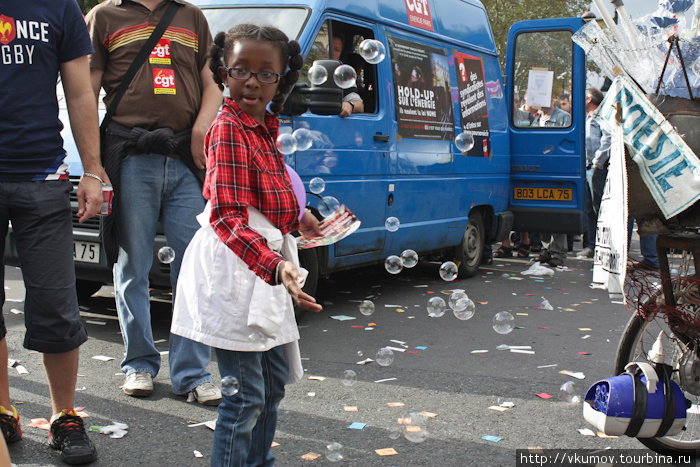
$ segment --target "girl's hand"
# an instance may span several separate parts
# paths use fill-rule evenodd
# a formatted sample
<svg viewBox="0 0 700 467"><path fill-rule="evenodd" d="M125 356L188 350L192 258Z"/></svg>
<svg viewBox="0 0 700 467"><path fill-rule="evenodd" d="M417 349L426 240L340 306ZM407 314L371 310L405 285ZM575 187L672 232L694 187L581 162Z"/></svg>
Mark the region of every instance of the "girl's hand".
<svg viewBox="0 0 700 467"><path fill-rule="evenodd" d="M300 221L299 231L305 238L316 236L323 236L319 226L319 221L310 211L305 209L305 211Z"/></svg>
<svg viewBox="0 0 700 467"><path fill-rule="evenodd" d="M278 283L281 283L286 289L293 299L295 303L303 309L308 311L319 312L322 310L322 306L316 303L315 298L303 292L299 286L298 280L300 280L301 276L297 268L289 261L283 261L278 269Z"/></svg>

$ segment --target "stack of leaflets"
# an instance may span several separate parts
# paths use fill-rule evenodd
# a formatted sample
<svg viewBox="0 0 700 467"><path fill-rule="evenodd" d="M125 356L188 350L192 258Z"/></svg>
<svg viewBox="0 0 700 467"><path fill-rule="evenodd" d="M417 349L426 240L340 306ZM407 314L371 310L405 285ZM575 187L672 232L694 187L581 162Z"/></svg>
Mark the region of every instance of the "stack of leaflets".
<svg viewBox="0 0 700 467"><path fill-rule="evenodd" d="M297 237L297 244L299 249L305 249L328 245L335 243L353 233L360 227L361 223L353 213L345 206L341 205L337 210L323 220L319 226L323 235L315 235L311 237Z"/></svg>

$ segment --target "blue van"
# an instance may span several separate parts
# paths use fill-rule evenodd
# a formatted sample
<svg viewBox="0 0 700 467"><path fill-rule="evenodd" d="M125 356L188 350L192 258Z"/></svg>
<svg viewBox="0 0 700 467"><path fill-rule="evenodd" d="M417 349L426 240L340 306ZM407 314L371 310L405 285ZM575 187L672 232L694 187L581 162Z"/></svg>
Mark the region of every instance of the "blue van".
<svg viewBox="0 0 700 467"><path fill-rule="evenodd" d="M344 45L339 61L356 69L356 90L362 99L364 110L344 118L299 110L281 116L283 133L306 127L314 134L313 147L284 156L306 184L316 176L326 181L323 196L333 196L355 213L362 222L360 230L332 246L301 251L302 265L311 272L305 290L314 293L318 279L336 271L381 262L390 255L400 255L403 249L456 261L462 278L474 275L481 262L484 244L502 240L512 229L545 232L582 232L585 185L584 135L585 55L570 39L583 24L582 18L519 22L510 30L505 81L486 11L479 0L378 0L374 2L352 2L345 0L298 0L283 2L271 0L194 0L206 15L213 35L241 22L273 24L301 43L306 62L299 82L309 84L307 73L315 61L332 59L333 37L339 37ZM87 225L75 224L75 257L79 291L86 295L111 279L97 236L99 219ZM360 43L368 38L382 43L386 56L380 63L369 63L358 53ZM155 253L165 241L158 235L151 275L151 286L169 286L167 267L155 260ZM314 110L314 95L299 84L287 102L305 101ZM66 146L72 175L80 176L79 159L67 133ZM549 119L547 113L564 106L561 95L568 95L568 120ZM454 141L462 132L470 135L473 146L458 148ZM397 217L401 227L392 233L385 228L386 218ZM316 208L320 200L309 194L309 207Z"/></svg>

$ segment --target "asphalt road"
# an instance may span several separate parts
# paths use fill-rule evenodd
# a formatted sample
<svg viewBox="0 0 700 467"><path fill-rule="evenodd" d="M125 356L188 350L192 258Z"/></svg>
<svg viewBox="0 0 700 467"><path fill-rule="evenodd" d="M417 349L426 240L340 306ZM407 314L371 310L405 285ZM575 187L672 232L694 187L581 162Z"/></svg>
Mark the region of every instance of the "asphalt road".
<svg viewBox="0 0 700 467"><path fill-rule="evenodd" d="M438 278L439 263L424 263L393 277L380 266L341 273L326 281L318 296L324 304L324 312L305 316L300 323L302 355L307 378L287 388L287 396L282 403L274 451L278 466L331 465L325 457L326 444L341 442L344 460L334 465L371 466L428 466L515 465L516 450L532 447L567 449L643 449L637 439L582 436L577 430L588 426L581 416L581 405L571 405L559 398L560 386L570 380L580 394L596 381L611 375L616 345L630 313L621 305L611 303L604 291L589 288L592 260L568 259L569 269L547 279L526 278L518 273L527 268L524 259L497 260L474 278L448 283ZM118 368L123 349L111 288L105 287L94 297L80 303L90 337L82 349L75 405L84 407L86 426L109 425L113 420L129 424L128 435L119 439L92 432L99 456L96 466L166 465L179 466L208 466L213 433L208 427L187 425L216 419L216 409L188 402L170 392L166 355L151 398L139 399L125 396L120 388L124 378ZM3 311L7 325L10 358L19 360L29 373L22 375L10 367L11 396L21 416L24 439L9 449L16 465L60 465L58 454L46 446L47 431L27 426L33 418L50 417L50 405L40 355L23 349L23 294L20 270L7 267L5 284L7 299ZM449 297L443 291L461 288L478 304L473 319L458 321L450 312L441 318L428 318L425 305L431 296ZM428 439L418 444L390 437L399 417L422 410L437 415L427 420ZM153 329L158 348L167 351L169 304L153 301ZM356 364L387 344L401 349L390 366ZM499 311L511 311L518 327L505 336L492 330L492 317ZM372 299L377 309L369 318L358 313L357 300ZM533 355L495 349L500 344L532 346ZM358 382L349 387L343 384L344 370L355 370ZM515 405L502 413L487 408L509 401ZM584 373L583 381L560 373L564 370ZM381 457L374 450L393 448L398 454ZM540 309L543 296L554 306L552 311ZM309 452L322 454L316 461L301 460ZM356 319L341 321L330 317L344 314ZM362 430L348 428L352 423L366 424ZM481 439L487 435L501 439L497 442ZM541 399L537 393L551 394L552 399ZM108 361L95 360L94 356L113 357ZM218 383L216 365L209 365ZM356 412L345 411L346 405L358 408ZM203 458L195 458L194 450L201 451Z"/></svg>

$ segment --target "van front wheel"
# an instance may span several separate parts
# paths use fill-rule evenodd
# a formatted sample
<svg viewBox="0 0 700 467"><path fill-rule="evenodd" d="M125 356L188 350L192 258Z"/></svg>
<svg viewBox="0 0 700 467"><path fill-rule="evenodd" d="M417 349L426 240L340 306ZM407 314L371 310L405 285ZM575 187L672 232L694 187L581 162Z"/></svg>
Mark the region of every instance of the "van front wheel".
<svg viewBox="0 0 700 467"><path fill-rule="evenodd" d="M477 212L473 212L469 217L469 221L460 245L457 247L456 258L459 263L459 278L465 278L471 277L477 274L479 265L481 264L485 240L485 231L482 216Z"/></svg>

